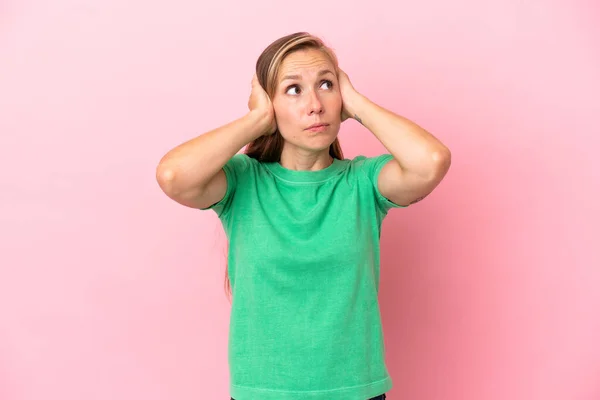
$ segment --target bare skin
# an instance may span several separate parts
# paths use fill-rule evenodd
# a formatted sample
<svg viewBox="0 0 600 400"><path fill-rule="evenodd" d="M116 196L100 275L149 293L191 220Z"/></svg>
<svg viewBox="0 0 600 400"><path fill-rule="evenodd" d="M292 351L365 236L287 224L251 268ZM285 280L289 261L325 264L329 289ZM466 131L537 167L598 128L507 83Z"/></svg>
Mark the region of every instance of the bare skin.
<svg viewBox="0 0 600 400"><path fill-rule="evenodd" d="M293 170L317 170L325 168L331 164L332 160L329 154L329 148L337 136L341 125L342 99L337 78L337 71L334 65L323 52L313 49L307 49L290 54L283 62L278 72L276 92L273 97L273 104L278 128L285 140L280 162L283 167ZM310 130L310 125L321 123L327 124L323 128Z"/></svg>

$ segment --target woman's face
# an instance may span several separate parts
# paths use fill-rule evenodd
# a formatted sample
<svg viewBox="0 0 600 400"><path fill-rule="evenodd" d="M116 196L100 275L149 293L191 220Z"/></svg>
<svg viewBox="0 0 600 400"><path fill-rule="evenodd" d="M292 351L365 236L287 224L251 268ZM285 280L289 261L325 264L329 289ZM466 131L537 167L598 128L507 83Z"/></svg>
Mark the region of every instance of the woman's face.
<svg viewBox="0 0 600 400"><path fill-rule="evenodd" d="M290 54L285 58L280 67L278 73L275 93L272 99L278 129L287 143L304 150L311 151L322 151L329 148L337 136L341 122L342 99L338 84L336 68L325 53L316 49L303 49ZM311 128L314 124L322 124L316 127Z"/></svg>

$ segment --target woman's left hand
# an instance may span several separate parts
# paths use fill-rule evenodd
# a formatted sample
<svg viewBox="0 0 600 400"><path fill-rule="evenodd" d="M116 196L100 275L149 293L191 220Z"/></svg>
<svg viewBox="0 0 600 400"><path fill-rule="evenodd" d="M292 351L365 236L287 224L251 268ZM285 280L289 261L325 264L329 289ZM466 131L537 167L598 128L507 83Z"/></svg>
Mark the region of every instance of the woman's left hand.
<svg viewBox="0 0 600 400"><path fill-rule="evenodd" d="M339 87L342 98L342 107L341 120L342 122L349 118L353 117L354 113L351 109L351 105L354 99L359 95L352 85L347 74L342 70L338 68L338 77Z"/></svg>

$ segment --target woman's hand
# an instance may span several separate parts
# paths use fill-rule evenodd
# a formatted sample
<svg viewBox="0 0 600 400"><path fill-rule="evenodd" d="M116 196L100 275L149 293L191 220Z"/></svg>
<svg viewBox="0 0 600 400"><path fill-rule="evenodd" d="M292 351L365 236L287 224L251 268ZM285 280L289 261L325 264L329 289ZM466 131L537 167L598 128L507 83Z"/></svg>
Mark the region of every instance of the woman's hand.
<svg viewBox="0 0 600 400"><path fill-rule="evenodd" d="M252 89L248 103L248 107L251 112L255 112L261 116L261 120L264 121L264 135L270 135L274 133L277 128L273 106L271 100L266 92L260 84L255 73L252 80Z"/></svg>
<svg viewBox="0 0 600 400"><path fill-rule="evenodd" d="M341 120L342 122L349 118L355 118L355 114L352 109L352 105L355 99L360 95L354 88L351 83L347 74L342 70L338 68L338 77L339 87L342 98L343 105L342 106Z"/></svg>

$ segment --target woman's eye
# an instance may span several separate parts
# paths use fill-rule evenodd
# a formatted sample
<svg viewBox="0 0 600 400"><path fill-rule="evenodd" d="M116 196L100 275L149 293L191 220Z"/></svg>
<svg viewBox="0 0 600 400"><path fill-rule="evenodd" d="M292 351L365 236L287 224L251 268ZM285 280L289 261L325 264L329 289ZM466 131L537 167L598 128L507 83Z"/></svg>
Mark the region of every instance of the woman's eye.
<svg viewBox="0 0 600 400"><path fill-rule="evenodd" d="M286 94L292 95L296 95L300 94L300 89L298 85L293 85L289 87L288 87L286 91ZM321 83L321 87L322 89L324 85L326 85L325 90L330 90L333 86L333 82L329 80L326 80Z"/></svg>
<svg viewBox="0 0 600 400"><path fill-rule="evenodd" d="M290 87L289 87L286 92L286 94L293 94L291 95L299 94L299 87L295 85ZM292 92L295 91L297 92Z"/></svg>
<svg viewBox="0 0 600 400"><path fill-rule="evenodd" d="M328 85L328 88L326 89L331 89L333 85L332 81L328 80L324 81L323 80L322 86L326 84Z"/></svg>

